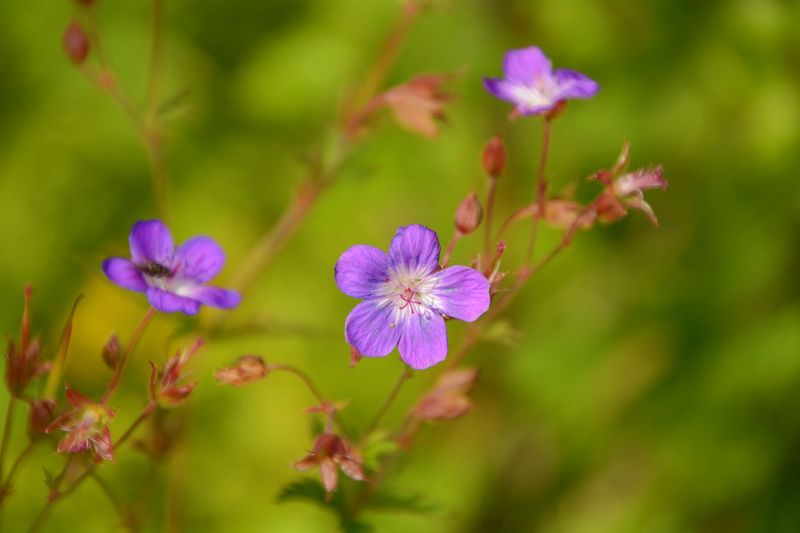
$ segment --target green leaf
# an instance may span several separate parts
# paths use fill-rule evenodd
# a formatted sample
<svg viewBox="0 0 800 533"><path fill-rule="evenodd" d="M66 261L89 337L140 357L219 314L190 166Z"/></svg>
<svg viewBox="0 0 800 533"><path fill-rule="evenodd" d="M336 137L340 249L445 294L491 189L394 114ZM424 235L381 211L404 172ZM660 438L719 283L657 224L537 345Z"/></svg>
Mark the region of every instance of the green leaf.
<svg viewBox="0 0 800 533"><path fill-rule="evenodd" d="M294 482L284 487L277 497L277 502L296 501L308 501L328 508L335 512L339 519L341 530L345 533L369 533L373 531L373 527L351 517L348 512L348 506L342 491L336 491L329 496L322 485L317 479L306 478Z"/></svg>

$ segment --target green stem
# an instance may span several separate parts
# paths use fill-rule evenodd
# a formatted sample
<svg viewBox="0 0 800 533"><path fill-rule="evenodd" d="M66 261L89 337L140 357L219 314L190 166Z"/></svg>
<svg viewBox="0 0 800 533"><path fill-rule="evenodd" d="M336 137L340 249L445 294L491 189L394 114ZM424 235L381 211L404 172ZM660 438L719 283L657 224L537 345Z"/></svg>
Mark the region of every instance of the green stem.
<svg viewBox="0 0 800 533"><path fill-rule="evenodd" d="M310 376L298 368L286 365L268 365L268 371L282 371L290 373L299 378L305 385L320 405L327 404L328 401L310 377ZM342 433L346 435L350 433L349 432L335 411L331 416L334 422Z"/></svg>
<svg viewBox="0 0 800 533"><path fill-rule="evenodd" d="M541 151L537 176L535 181L534 190L534 200L538 209L537 213L533 216L532 223L531 234L526 259L526 266L530 266L533 259L538 228L539 219L543 216L545 195L547 188L547 181L545 177L546 166L550 143L551 123L551 119L545 116L543 124L543 131Z"/></svg>
<svg viewBox="0 0 800 533"><path fill-rule="evenodd" d="M412 377L413 373L405 364L403 367L403 371L390 392L389 395L382 405L369 425L365 433L365 437L370 434L375 430L398 396L399 393L406 381Z"/></svg>
<svg viewBox="0 0 800 533"><path fill-rule="evenodd" d="M111 397L116 390L118 386L125 367L133 353L143 333L150 322L157 312L155 308L150 307L137 326L133 333L126 349L116 366L113 376L109 383L107 391L99 403L105 404Z"/></svg>
<svg viewBox="0 0 800 533"><path fill-rule="evenodd" d="M0 445L0 480L3 480L3 472L5 461L5 456L9 442L13 418L14 408L16 401L16 396L12 395L9 399L5 418L2 442Z"/></svg>

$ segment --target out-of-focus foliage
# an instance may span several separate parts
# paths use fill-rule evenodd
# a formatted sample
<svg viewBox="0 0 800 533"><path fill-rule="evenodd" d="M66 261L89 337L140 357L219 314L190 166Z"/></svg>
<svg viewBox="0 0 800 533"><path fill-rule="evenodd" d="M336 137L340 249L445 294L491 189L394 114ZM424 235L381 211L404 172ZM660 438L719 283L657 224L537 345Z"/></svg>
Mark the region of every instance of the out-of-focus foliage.
<svg viewBox="0 0 800 533"><path fill-rule="evenodd" d="M483 367L470 415L423 433L391 488L425 502L426 513L372 512L364 517L381 531L540 531L549 532L798 531L800 493L800 214L800 42L798 2L775 0L681 1L586 0L542 1L448 0L414 26L389 85L421 72L460 71L447 123L433 142L389 126L365 143L295 238L230 319L260 325L249 335L213 339L194 361L198 387L182 409L161 422L181 435L174 456L150 470L140 453L127 446L98 471L126 501L156 501L139 514L149 530L319 532L337 528L336 516L300 499L278 504L276 497L299 476L290 467L313 443L304 409L315 402L291 377L278 374L239 390L218 385L212 372L246 353L258 353L270 362L295 364L314 374L330 397L352 401L342 415L363 427L402 369L396 355L350 367L341 327L353 302L339 293L332 279L332 266L342 251L355 242L384 246L397 226L420 222L449 237L454 208L470 189L483 190L480 149L504 124L509 107L484 93L480 77L500 74L504 50L536 43L560 66L575 68L601 82L601 93L591 101L573 102L554 125L549 171L556 189L612 163L625 139L632 141L632 166L662 163L671 188L649 197L662 225L655 231L641 214L583 235L526 290L495 329L513 334L516 344L484 343L469 358ZM363 72L400 4L396 1L174 0L166 2L163 98L184 97L169 113L167 158L173 232L178 240L204 232L225 245L229 261L220 284L279 213L302 176L308 148L324 137L348 88ZM65 0L0 1L0 154L2 331L15 333L25 281L36 285L33 313L51 355L76 293L86 294L76 316L67 381L88 393L100 392L109 375L99 351L112 332L127 336L145 309L143 299L108 284L98 267L103 256L125 253L128 229L135 220L154 216L149 169L135 134L121 110L77 73L60 46L74 6ZM96 0L108 56L133 94L145 95L150 3ZM148 359L161 364L178 343L163 341L185 318L158 317L131 365L115 407L123 429L146 403ZM498 189L502 214L529 195L538 152L539 121L526 119L506 129L510 166ZM107 531L117 518L95 483L88 483L49 518L46 531ZM62 460L41 448L22 472L3 519L9 530L22 529L45 500L41 463L56 471ZM419 373L386 419L396 425L436 374ZM25 417L18 416L12 450L20 447ZM475 236L465 239L455 259L465 261ZM507 250L510 264L524 255L523 245ZM528 229L520 227L510 241L522 243ZM540 250L558 238L545 230ZM464 326L450 324L453 340Z"/></svg>

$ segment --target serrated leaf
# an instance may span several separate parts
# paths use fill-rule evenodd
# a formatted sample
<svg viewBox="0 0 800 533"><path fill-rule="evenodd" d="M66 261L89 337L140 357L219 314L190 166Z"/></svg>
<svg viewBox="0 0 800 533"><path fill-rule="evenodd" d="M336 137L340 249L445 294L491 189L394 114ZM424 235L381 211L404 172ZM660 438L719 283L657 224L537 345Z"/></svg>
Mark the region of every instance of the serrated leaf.
<svg viewBox="0 0 800 533"><path fill-rule="evenodd" d="M396 452L399 448L397 442L389 437L388 434L376 432L368 441L365 445L362 451L362 463L365 468L370 471L374 471L379 468L381 459L385 456Z"/></svg>
<svg viewBox="0 0 800 533"><path fill-rule="evenodd" d="M297 501L308 501L329 508L337 514L343 533L369 533L373 531L372 527L349 516L347 504L341 491L334 492L329 496L322 485L317 479L306 478L291 483L283 488L276 498L278 502Z"/></svg>

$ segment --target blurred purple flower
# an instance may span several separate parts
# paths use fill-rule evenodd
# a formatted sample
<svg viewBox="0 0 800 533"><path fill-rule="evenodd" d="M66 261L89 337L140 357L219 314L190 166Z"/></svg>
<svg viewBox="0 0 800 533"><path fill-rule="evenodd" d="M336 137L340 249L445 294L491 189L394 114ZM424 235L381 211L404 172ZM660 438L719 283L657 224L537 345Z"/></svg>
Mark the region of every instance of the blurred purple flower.
<svg viewBox="0 0 800 533"><path fill-rule="evenodd" d="M388 254L377 248L365 245L357 245L350 248L341 256L335 267L335 279L340 290L349 296L363 299L346 318L345 336L348 343L364 356L377 357L386 356L397 346L404 362L414 369L424 369L443 361L447 353L447 337L444 318L449 317L471 322L479 318L490 306L489 282L480 272L462 265L439 270L440 244L435 231L420 225L400 227L392 240Z"/></svg>
<svg viewBox="0 0 800 533"><path fill-rule="evenodd" d="M599 91L599 84L577 71L566 69L552 70L551 62L538 47L529 47L524 49L510 50L504 57L504 79L484 78L484 85L489 92L496 97L515 104L515 111L522 115L544 114L554 109L559 103L568 99L579 98L583 99L592 97Z"/></svg>
<svg viewBox="0 0 800 533"><path fill-rule="evenodd" d="M242 301L240 295L234 291L203 285L219 273L225 261L224 253L213 239L203 236L191 238L176 249L169 230L160 220L137 221L132 228L129 239L132 260L116 257L107 258L102 265L104 273L114 283L124 288L139 292L145 292L151 305L162 312L182 312L192 315L197 313L201 304L221 308L234 308Z"/></svg>

